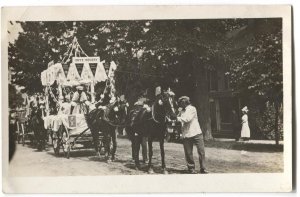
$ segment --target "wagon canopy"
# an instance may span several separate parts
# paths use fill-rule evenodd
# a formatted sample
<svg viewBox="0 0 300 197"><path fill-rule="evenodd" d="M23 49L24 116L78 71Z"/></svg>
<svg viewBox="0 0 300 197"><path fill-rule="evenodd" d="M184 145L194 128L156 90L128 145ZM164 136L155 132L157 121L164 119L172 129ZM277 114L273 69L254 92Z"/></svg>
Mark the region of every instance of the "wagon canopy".
<svg viewBox="0 0 300 197"><path fill-rule="evenodd" d="M96 84L97 82L106 81L108 77L105 70L103 65L105 61L100 61L100 57L88 57L82 49L78 42L76 37L75 37L66 55L67 59L64 58L61 63L56 63L50 62L48 65L48 69L44 70L41 74L41 81L43 86L47 86L52 85L56 80L59 85L64 86L75 86L80 84L84 84L91 83ZM86 57L78 57L79 52L84 53Z"/></svg>
<svg viewBox="0 0 300 197"><path fill-rule="evenodd" d="M72 86L89 83L93 82L95 84L102 81L106 81L108 78L103 65L103 62L100 62L100 57L73 57L71 64L66 64L58 63L51 65L45 70L41 74L41 81L43 86L47 86L52 85L56 80L58 84L64 86Z"/></svg>

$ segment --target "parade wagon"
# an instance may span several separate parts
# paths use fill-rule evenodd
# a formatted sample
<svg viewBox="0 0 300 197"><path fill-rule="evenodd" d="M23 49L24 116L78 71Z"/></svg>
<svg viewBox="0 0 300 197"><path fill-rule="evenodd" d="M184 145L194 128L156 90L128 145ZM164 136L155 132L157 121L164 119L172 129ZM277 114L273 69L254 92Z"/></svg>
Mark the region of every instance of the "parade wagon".
<svg viewBox="0 0 300 197"><path fill-rule="evenodd" d="M22 143L23 147L25 145L25 141L28 140L32 143L34 139L34 134L28 127L28 113L29 115L28 109L24 106L25 107L18 108L14 110L13 111L13 112L15 115L14 119L15 127L14 126L15 130L16 138L18 143Z"/></svg>
<svg viewBox="0 0 300 197"><path fill-rule="evenodd" d="M75 36L66 56L61 63L55 63L51 62L48 64L48 68L41 73L41 80L44 87L44 91L46 103L46 115L44 118L44 126L48 131L50 140L53 146L54 151L57 156L62 149L68 159L70 156L70 151L74 149L91 148L93 147L93 138L87 124L85 115L92 109L95 102L95 92L94 87L97 82L105 82L109 79L104 68L104 61L100 61L100 57L88 57L81 48ZM75 87L81 87L88 100L78 103L79 110L72 110L72 106L74 101L72 98L76 92ZM100 146L100 150L103 146L103 135L100 134ZM116 65L112 61L111 65Z"/></svg>

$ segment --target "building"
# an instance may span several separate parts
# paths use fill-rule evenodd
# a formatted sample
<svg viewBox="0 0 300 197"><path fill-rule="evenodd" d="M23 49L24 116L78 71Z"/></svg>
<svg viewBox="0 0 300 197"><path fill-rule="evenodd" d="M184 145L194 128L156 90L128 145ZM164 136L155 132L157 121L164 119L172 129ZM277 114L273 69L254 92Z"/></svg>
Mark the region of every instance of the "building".
<svg viewBox="0 0 300 197"><path fill-rule="evenodd" d="M233 92L230 88L229 77L227 71L229 70L224 66L220 66L218 69L209 71L208 74L208 82L209 96L210 114L212 134L216 138L220 137L225 138L234 138L233 126L232 121L232 110L235 110L240 117L240 111L241 107L240 100L236 92Z"/></svg>

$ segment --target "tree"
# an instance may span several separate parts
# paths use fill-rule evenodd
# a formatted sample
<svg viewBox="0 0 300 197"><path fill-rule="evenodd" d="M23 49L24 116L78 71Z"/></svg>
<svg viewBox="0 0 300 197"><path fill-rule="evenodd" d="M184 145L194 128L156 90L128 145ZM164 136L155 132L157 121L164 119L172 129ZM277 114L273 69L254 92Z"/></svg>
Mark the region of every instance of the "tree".
<svg viewBox="0 0 300 197"><path fill-rule="evenodd" d="M9 99L9 108L12 109L16 108L17 107L22 105L23 101L23 99L20 93L16 90L15 86L14 86L10 84L9 85L9 98L15 98L13 99Z"/></svg>
<svg viewBox="0 0 300 197"><path fill-rule="evenodd" d="M72 36L76 35L84 51L91 56L99 56L108 62L112 60L116 61L119 66L117 73L117 88L119 92L127 93L127 97L131 100L135 100L141 90L146 88L150 90L154 90L154 84L159 84L165 86L164 88L176 86L178 96L182 95L186 95L190 96L198 109L201 125L207 139L211 139L210 117L208 105L208 94L206 76L206 69L216 69L214 63L215 56L222 54L221 45L224 41L225 30L224 25L221 21L206 20L159 20L155 21L151 20L145 20L143 21L109 21L93 22L89 21L81 22L22 22L21 25L24 31L20 35L17 41L9 46L9 64L14 72L13 79L14 83L25 86L27 91L32 92L41 91L40 76L41 71L47 68L47 63L53 60L56 62L63 59L62 54L67 51L68 45L71 42ZM174 84L175 78L177 82Z"/></svg>
<svg viewBox="0 0 300 197"><path fill-rule="evenodd" d="M253 19L248 21L246 28L241 29L233 38L232 42L234 46L235 51L240 51L237 53L231 53L232 57L231 76L231 81L234 89L239 90L241 93L263 101L265 103L272 103L275 110L274 128L276 144L279 144L279 131L278 129L279 109L283 101L283 75L282 52L282 19ZM242 43L239 43L240 40L246 40Z"/></svg>

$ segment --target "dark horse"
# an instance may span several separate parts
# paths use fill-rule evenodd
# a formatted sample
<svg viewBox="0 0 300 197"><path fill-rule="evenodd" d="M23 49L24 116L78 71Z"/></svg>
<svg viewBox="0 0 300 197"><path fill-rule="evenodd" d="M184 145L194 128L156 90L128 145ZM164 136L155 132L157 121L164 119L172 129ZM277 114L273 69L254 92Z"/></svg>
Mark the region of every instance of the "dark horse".
<svg viewBox="0 0 300 197"><path fill-rule="evenodd" d="M164 94L158 95L151 108L145 109L147 108L141 107L137 108L130 111L127 121L130 123L126 126L126 131L132 143L132 149L135 161L135 165L136 169L140 169L139 156L139 151L143 136L144 137L148 137L149 157L148 169L148 173L153 173L152 162L153 149L152 144L154 140L159 140L163 172L166 174L168 173L166 169L165 160L164 144L164 140L166 129L166 118L175 119L176 117L176 113L174 107L174 101L168 93L162 93Z"/></svg>
<svg viewBox="0 0 300 197"><path fill-rule="evenodd" d="M43 111L44 110L39 104L34 106L32 105L31 109L31 114L29 122L29 126L32 131L33 131L36 144L38 150L43 150L45 149L46 139L47 133L45 127L44 129Z"/></svg>
<svg viewBox="0 0 300 197"><path fill-rule="evenodd" d="M93 110L88 114L86 116L88 126L91 131L93 138L95 149L99 156L100 154L100 148L99 150L100 142L99 137L101 132L104 138L104 146L107 160L115 160L115 155L117 147L117 135L115 131L116 127L124 125L126 120L127 112L127 105L126 101L122 101L118 99L112 103L107 104L104 108L97 108ZM110 149L111 141L113 145L112 150Z"/></svg>

